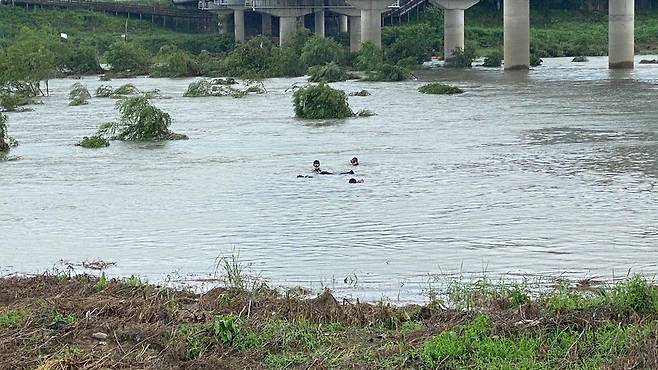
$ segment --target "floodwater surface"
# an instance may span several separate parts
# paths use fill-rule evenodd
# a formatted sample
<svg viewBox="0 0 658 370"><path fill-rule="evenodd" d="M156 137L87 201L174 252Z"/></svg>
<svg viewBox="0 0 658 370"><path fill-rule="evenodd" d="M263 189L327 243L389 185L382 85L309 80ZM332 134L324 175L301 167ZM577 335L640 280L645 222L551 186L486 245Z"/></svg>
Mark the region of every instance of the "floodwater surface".
<svg viewBox="0 0 658 370"><path fill-rule="evenodd" d="M369 90L372 96L348 98L354 110L366 108L378 114L372 117L313 122L293 118L291 84L303 84L304 78L264 80L268 93L241 98L185 98L181 96L192 79L137 79L100 82L96 76L82 79L92 92L101 84L133 83L141 89L157 89L172 99L158 99L153 102L173 116L173 131L188 134L191 140L160 143L112 142L109 148L92 150L73 146L82 136L92 134L99 124L117 118L112 99L93 98L87 106L68 107L67 94L74 80L51 80L51 95L31 112L10 114L9 132L22 144L11 152L22 159L0 164L0 273L32 273L46 270L61 261L103 260L117 263L108 272L111 276L137 274L160 282L172 274L184 278L204 277L213 272L217 256L235 254L274 285L328 287L359 297L421 297L431 274L447 273L528 274L565 274L572 277L625 275L628 270L650 274L658 271L658 66L637 65L635 71L608 71L606 58L591 58L589 63L570 63L570 59L551 59L528 73L504 73L499 69L440 70L418 73L419 80L395 83L349 82L331 84L346 91ZM325 170L346 171L353 155L362 163L354 169L364 183L348 184L349 176L296 177L309 174L313 160L320 159ZM457 96L434 96L417 93L417 87L431 79L464 87L467 93Z"/></svg>

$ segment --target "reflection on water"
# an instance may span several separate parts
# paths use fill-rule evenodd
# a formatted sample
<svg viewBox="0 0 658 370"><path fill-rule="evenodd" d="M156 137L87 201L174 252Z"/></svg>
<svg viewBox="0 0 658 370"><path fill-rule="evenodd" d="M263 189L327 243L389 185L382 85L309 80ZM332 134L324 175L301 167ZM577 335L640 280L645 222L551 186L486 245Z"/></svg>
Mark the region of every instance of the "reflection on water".
<svg viewBox="0 0 658 370"><path fill-rule="evenodd" d="M621 74L607 70L606 58L591 58L589 63L570 63L567 59L546 59L546 65L525 74L481 69L420 72L420 80L396 83L347 82L333 84L346 91L369 90L370 96L349 98L353 110L369 109L378 114L372 117L311 122L294 119L289 86L304 79L276 79L264 81L269 94L242 98L181 98L191 79L139 79L110 82L117 86L130 81L142 89L157 89L174 98L154 101L174 117L173 130L191 136L189 141L158 143L115 143L102 150L87 150L71 145L116 115L111 99L93 99L89 106L67 107L67 96L72 80L50 81L54 93L32 112L11 115L9 129L22 144L13 153L23 159L0 164L0 233L2 237L0 271L40 272L59 260L101 259L118 262L110 274L141 274L155 281L171 273L200 275L214 271L215 258L236 248L253 269L277 284L327 286L362 297L397 296L413 300L427 287L428 273L565 273L575 276L624 274L629 269L658 273L656 189L658 146L658 66L644 65ZM297 179L297 174L309 174L312 161L319 158L327 171L349 171L352 156L361 159L356 171L363 184L347 184L348 177L339 175ZM415 89L428 79L454 83L468 90L461 96L420 95ZM85 78L91 91L101 84L96 78Z"/></svg>

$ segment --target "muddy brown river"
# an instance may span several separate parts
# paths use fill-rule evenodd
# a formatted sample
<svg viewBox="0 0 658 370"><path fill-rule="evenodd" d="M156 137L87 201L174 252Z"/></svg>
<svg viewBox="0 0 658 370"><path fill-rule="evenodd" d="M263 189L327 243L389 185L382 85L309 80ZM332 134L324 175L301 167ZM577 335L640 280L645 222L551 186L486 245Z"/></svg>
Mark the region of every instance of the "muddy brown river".
<svg viewBox="0 0 658 370"><path fill-rule="evenodd" d="M89 105L69 108L67 94L75 80L51 80L52 94L31 112L10 114L9 132L22 144L11 152L22 159L0 164L0 273L37 273L59 265L58 261L106 260L117 263L107 271L110 276L138 274L152 281L205 278L214 273L216 257L236 253L252 270L280 286L330 287L350 296L374 299L384 296L404 300L421 300L432 274L522 274L608 277L633 271L651 275L658 271L658 65L637 65L634 71L608 71L606 58L591 58L589 63L572 63L559 57L528 73L504 73L498 69L440 70L418 73L419 80L396 83L348 82L331 84L346 91L369 90L372 96L348 98L353 109L368 108L378 114L372 117L312 122L293 118L290 87L304 78L264 80L268 94L241 98L185 98L181 96L192 79L133 79L108 82L115 87L130 81L142 89L158 89L171 99L154 99L155 104L173 115L173 131L189 134L190 140L160 143L113 142L109 148L93 150L73 146L82 136L92 134L99 124L116 118L113 99L92 98ZM357 155L361 163L355 170L361 184L348 184L349 177L340 175L297 178L297 174L310 175L311 163L318 158L326 171L350 170L349 159ZM468 92L459 96L434 96L417 93L417 87L429 79L458 85ZM95 76L82 79L92 92L102 83Z"/></svg>

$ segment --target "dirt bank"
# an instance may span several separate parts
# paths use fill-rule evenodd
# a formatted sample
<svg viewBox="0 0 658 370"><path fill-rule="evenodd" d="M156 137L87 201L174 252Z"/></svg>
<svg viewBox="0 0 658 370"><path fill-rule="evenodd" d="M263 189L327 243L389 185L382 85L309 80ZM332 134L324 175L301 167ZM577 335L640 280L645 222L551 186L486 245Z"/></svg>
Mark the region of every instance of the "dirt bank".
<svg viewBox="0 0 658 370"><path fill-rule="evenodd" d="M252 291L217 288L202 295L145 284L136 278L107 281L86 275L72 277L46 275L34 277L0 278L0 369L299 369L519 369L658 369L658 296L655 288L642 280L637 285L580 291L562 287L537 300L529 300L525 292L517 287L500 289L465 288L459 297L453 293L450 310L444 307L447 303L436 299L426 306L394 307L384 303L368 304L335 299L328 291L314 299L301 299L295 292L279 293L264 286Z"/></svg>

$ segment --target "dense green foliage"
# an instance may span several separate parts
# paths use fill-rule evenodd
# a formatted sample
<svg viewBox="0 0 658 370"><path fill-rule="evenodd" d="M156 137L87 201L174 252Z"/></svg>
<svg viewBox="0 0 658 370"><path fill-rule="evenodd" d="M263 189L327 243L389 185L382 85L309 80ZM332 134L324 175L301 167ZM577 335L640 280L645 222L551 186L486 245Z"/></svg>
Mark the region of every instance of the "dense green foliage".
<svg viewBox="0 0 658 370"><path fill-rule="evenodd" d="M453 55L445 61L445 66L452 68L471 68L473 62L477 56L475 50L467 45L464 49L458 48L453 51Z"/></svg>
<svg viewBox="0 0 658 370"><path fill-rule="evenodd" d="M387 64L383 64L376 69L371 71L367 71L365 80L372 81L389 81L387 82L402 81L408 79L410 74L405 68L394 65Z"/></svg>
<svg viewBox="0 0 658 370"><path fill-rule="evenodd" d="M344 81L348 79L348 75L344 68L333 62L323 65L319 65L313 66L308 69L309 78L309 82L333 82Z"/></svg>
<svg viewBox="0 0 658 370"><path fill-rule="evenodd" d="M350 117L354 115L348 103L346 94L342 91L334 89L324 83L314 85L307 85L297 90L293 95L293 102L296 116L300 118L315 119L342 118Z"/></svg>
<svg viewBox="0 0 658 370"><path fill-rule="evenodd" d="M110 145L108 140L105 138L99 135L92 135L94 136L87 137L85 136L77 145L82 147L85 148L101 148L106 147Z"/></svg>
<svg viewBox="0 0 658 370"><path fill-rule="evenodd" d="M383 53L381 49L376 46L371 42L367 42L362 44L361 48L357 54L355 66L357 70L366 71L371 71L375 70L379 68L383 65Z"/></svg>
<svg viewBox="0 0 658 370"><path fill-rule="evenodd" d="M439 83L431 83L422 86L418 88L418 92L425 94L436 94L447 95L460 94L464 92L462 89L457 87Z"/></svg>
<svg viewBox="0 0 658 370"><path fill-rule="evenodd" d="M314 35L305 42L301 52L300 58L302 63L308 66L324 65L328 63L337 63L341 52L341 46L331 38L325 38Z"/></svg>
<svg viewBox="0 0 658 370"><path fill-rule="evenodd" d="M491 67L489 68L501 67L503 59L503 54L499 51L495 50L497 51L493 51L486 55L483 64L484 67Z"/></svg>
<svg viewBox="0 0 658 370"><path fill-rule="evenodd" d="M105 54L105 58L112 72L123 72L132 75L147 74L151 63L151 57L145 49L134 43L120 41L111 45Z"/></svg>
<svg viewBox="0 0 658 370"><path fill-rule="evenodd" d="M117 122L112 122L102 125L99 129L99 133L103 136L108 136L115 140L139 141L164 140L172 140L187 139L186 135L176 134L170 131L169 127L172 121L170 115L151 104L147 98L143 96L126 97L118 101L116 106L121 116Z"/></svg>
<svg viewBox="0 0 658 370"><path fill-rule="evenodd" d="M155 62L151 70L151 77L185 77L198 76L201 72L199 65L194 55L186 51L178 49L176 46L171 45L167 45L162 47L155 57Z"/></svg>

